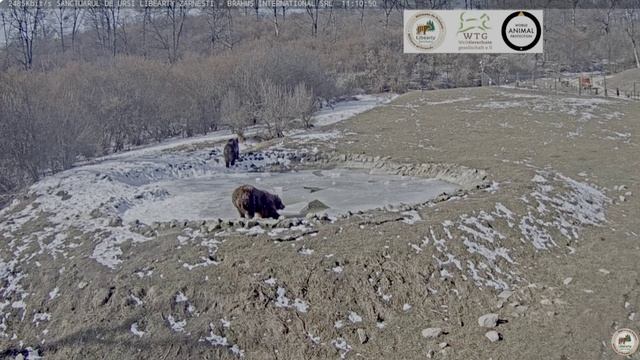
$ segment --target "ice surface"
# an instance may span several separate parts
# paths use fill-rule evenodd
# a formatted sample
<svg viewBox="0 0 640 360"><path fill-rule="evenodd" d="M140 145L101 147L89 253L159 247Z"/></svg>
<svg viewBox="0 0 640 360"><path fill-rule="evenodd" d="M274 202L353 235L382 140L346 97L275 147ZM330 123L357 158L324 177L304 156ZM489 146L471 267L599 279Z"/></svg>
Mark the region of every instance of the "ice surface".
<svg viewBox="0 0 640 360"><path fill-rule="evenodd" d="M348 169L335 169L320 171L307 170L296 172L272 173L231 173L223 172L204 177L166 180L153 184L161 189L162 196L133 203L122 215L126 223L137 219L145 223L178 219L201 220L223 218L237 218L238 214L231 201L231 194L238 185L247 184L272 192L278 187L282 187L282 198L287 208L281 214L297 215L311 200L319 200L330 207L325 211L330 215L337 215L350 211L369 210L387 205L412 204L427 202L443 192L453 192L457 190L457 186L444 181L391 175L370 175L367 171Z"/></svg>

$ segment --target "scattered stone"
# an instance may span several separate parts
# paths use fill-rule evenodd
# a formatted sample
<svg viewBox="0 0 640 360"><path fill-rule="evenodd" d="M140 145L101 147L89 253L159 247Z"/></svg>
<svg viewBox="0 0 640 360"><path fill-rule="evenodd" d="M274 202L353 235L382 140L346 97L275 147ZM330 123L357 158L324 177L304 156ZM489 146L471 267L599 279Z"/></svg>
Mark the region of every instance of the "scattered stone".
<svg viewBox="0 0 640 360"><path fill-rule="evenodd" d="M300 211L302 212L299 213L307 215L321 212L329 208L329 206L328 206L322 202L316 199L315 199L311 201Z"/></svg>
<svg viewBox="0 0 640 360"><path fill-rule="evenodd" d="M357 333L360 343L363 344L367 342L368 338L364 329L360 328L358 328L357 331Z"/></svg>
<svg viewBox="0 0 640 360"><path fill-rule="evenodd" d="M513 294L513 292L509 290L503 290L499 295L498 293L498 298L506 300Z"/></svg>
<svg viewBox="0 0 640 360"><path fill-rule="evenodd" d="M637 313L633 312L629 315L628 319L632 321L634 321L636 316L636 314Z"/></svg>
<svg viewBox="0 0 640 360"><path fill-rule="evenodd" d="M601 267L598 271L603 274L606 275L610 274L610 271L606 269L602 268Z"/></svg>
<svg viewBox="0 0 640 360"><path fill-rule="evenodd" d="M109 220L108 226L111 227L121 227L123 223L122 220L122 218L118 216L112 216L114 217L110 217Z"/></svg>
<svg viewBox="0 0 640 360"><path fill-rule="evenodd" d="M87 282L83 281L81 281L78 285L78 289L81 289L85 288L88 284Z"/></svg>
<svg viewBox="0 0 640 360"><path fill-rule="evenodd" d="M478 322L479 326L487 328L492 328L496 326L497 326L498 316L498 314L493 313L489 313L479 317Z"/></svg>
<svg viewBox="0 0 640 360"><path fill-rule="evenodd" d="M626 201L626 197L622 195L620 195L619 198L620 202L624 202Z"/></svg>
<svg viewBox="0 0 640 360"><path fill-rule="evenodd" d="M439 347L442 349L446 348L448 345L448 343L446 342L441 342L440 344L439 342Z"/></svg>
<svg viewBox="0 0 640 360"><path fill-rule="evenodd" d="M557 305L567 305L568 303L568 302L559 298L557 298L553 300L553 303Z"/></svg>
<svg viewBox="0 0 640 360"><path fill-rule="evenodd" d="M421 335L425 338L430 339L434 339L438 337L442 332L442 329L437 327L433 328L426 328L422 330Z"/></svg>
<svg viewBox="0 0 640 360"><path fill-rule="evenodd" d="M568 277L563 280L563 284L566 286L570 284L573 280L573 278L572 277Z"/></svg>
<svg viewBox="0 0 640 360"><path fill-rule="evenodd" d="M493 330L489 331L484 335L492 342L492 343L500 340L500 335L497 331Z"/></svg>
<svg viewBox="0 0 640 360"><path fill-rule="evenodd" d="M516 306L514 309L517 314L523 314L528 310L528 306L526 305L518 305L520 306Z"/></svg>
<svg viewBox="0 0 640 360"><path fill-rule="evenodd" d="M542 299L540 302L540 304L547 306L552 305L552 301L549 299Z"/></svg>
<svg viewBox="0 0 640 360"><path fill-rule="evenodd" d="M429 359L432 359L433 358L435 354L434 350L430 349L427 353L426 357Z"/></svg>

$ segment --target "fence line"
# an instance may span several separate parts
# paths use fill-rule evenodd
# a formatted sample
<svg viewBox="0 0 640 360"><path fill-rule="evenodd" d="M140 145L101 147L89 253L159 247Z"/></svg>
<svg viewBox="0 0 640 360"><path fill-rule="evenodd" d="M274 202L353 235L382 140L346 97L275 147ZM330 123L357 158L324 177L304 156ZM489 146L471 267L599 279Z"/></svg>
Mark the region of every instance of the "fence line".
<svg viewBox="0 0 640 360"><path fill-rule="evenodd" d="M572 76L559 76L551 78L536 78L531 74L525 74L524 78L521 74L516 74L514 83L515 87L526 88L555 93L575 94L579 95L602 96L614 98L624 98L636 100L640 100L640 85L634 80L632 88L626 89L621 89L617 87L607 87L605 78L602 86L595 86L592 80L596 79L596 75L590 76L582 76L578 75Z"/></svg>

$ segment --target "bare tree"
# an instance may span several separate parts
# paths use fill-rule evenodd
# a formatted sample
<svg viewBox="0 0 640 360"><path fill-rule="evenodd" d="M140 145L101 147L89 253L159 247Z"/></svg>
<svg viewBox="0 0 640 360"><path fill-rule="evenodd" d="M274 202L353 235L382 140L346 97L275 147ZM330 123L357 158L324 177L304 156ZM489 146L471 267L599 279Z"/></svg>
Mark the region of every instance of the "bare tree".
<svg viewBox="0 0 640 360"><path fill-rule="evenodd" d="M316 37L318 30L318 26L319 12L320 4L321 0L309 0L311 1L307 2L306 11L309 16L311 20L312 28L312 35Z"/></svg>
<svg viewBox="0 0 640 360"><path fill-rule="evenodd" d="M213 54L217 44L221 43L228 48L232 48L232 43L230 27L231 27L231 13L229 8L225 9L214 4L212 7L207 7L204 11L209 29L210 53Z"/></svg>
<svg viewBox="0 0 640 360"><path fill-rule="evenodd" d="M242 102L241 97L237 94L235 90L229 90L223 98L221 104L221 114L224 124L228 125L233 130L231 131L242 137L244 136L245 128L251 125L249 110L246 104Z"/></svg>
<svg viewBox="0 0 640 360"><path fill-rule="evenodd" d="M385 27L388 27L389 23L389 18L394 8L399 8L399 0L383 0L382 3L382 8L384 12L385 16Z"/></svg>
<svg viewBox="0 0 640 360"><path fill-rule="evenodd" d="M56 9L53 12L57 22L58 27L57 30L58 35L60 39L60 42L61 50L64 54L65 50L64 35L65 31L64 30L64 26L66 18L65 13L67 9L67 8L61 5Z"/></svg>
<svg viewBox="0 0 640 360"><path fill-rule="evenodd" d="M274 1L273 10L273 20L275 36L278 37L279 35L278 13L278 8ZM284 12L284 6L283 8L283 14Z"/></svg>
<svg viewBox="0 0 640 360"><path fill-rule="evenodd" d="M162 16L158 17L152 17L151 21L156 39L167 52L169 62L173 64L181 57L180 48L180 43L182 34L189 9L184 4L182 0L170 1L162 12Z"/></svg>
<svg viewBox="0 0 640 360"><path fill-rule="evenodd" d="M572 12L571 16L572 26L575 27L576 25L576 11L580 0L571 0Z"/></svg>
<svg viewBox="0 0 640 360"><path fill-rule="evenodd" d="M624 18L625 16L626 25L625 30L632 44L634 58L636 63L636 67L640 69L640 60L638 52L636 37L635 31L638 14L638 10L634 8L625 9L625 13Z"/></svg>
<svg viewBox="0 0 640 360"><path fill-rule="evenodd" d="M34 44L37 38L40 27L44 20L45 14L42 8L42 0L35 0L35 7L33 2L22 0L17 0L10 6L13 25L18 33L18 38L22 55L21 62L26 70L31 69L33 62L33 56Z"/></svg>
<svg viewBox="0 0 640 360"><path fill-rule="evenodd" d="M82 22L82 17L84 13L83 9L79 7L74 3L74 6L70 8L71 24L71 46L73 51L76 51L76 39L80 26Z"/></svg>
<svg viewBox="0 0 640 360"><path fill-rule="evenodd" d="M89 14L97 39L103 49L109 49L109 51L113 56L117 56L117 30L120 23L119 19L120 15L120 0L102 0L101 6L88 8L87 10Z"/></svg>
<svg viewBox="0 0 640 360"><path fill-rule="evenodd" d="M307 88L304 83L300 83L293 90L291 102L291 109L294 113L295 117L299 118L305 128L310 128L312 125L311 120L311 116L317 105L317 99L311 90Z"/></svg>

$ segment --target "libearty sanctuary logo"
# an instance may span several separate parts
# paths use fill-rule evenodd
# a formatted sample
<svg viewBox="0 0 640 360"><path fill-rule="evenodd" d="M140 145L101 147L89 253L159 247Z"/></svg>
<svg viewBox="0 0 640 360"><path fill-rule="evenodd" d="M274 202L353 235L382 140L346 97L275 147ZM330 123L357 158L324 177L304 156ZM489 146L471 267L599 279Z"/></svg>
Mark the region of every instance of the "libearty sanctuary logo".
<svg viewBox="0 0 640 360"><path fill-rule="evenodd" d="M431 50L436 48L441 45L444 39L446 31L444 23L438 15L430 12L419 12L411 17L406 24L405 32L412 45L419 49L426 50Z"/></svg>

